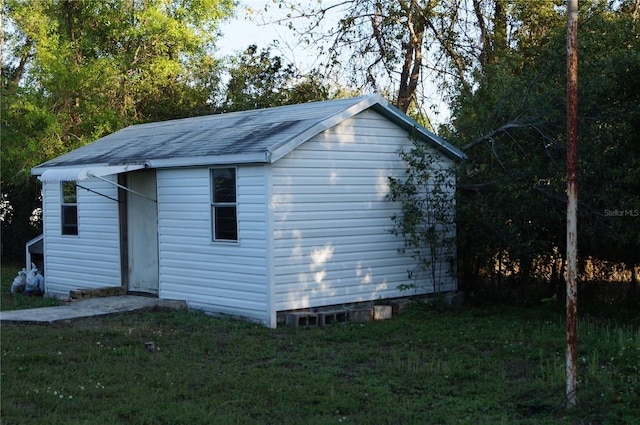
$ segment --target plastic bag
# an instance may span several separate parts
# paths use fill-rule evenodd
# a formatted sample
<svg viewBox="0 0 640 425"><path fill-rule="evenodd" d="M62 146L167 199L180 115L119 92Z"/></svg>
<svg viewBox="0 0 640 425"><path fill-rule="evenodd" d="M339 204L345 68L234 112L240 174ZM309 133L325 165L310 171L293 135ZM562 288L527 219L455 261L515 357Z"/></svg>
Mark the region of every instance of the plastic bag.
<svg viewBox="0 0 640 425"><path fill-rule="evenodd" d="M21 271L19 271L17 276L15 277L11 286L11 293L13 294L17 293L21 293L25 291L26 283L26 275L27 277L26 269L23 268Z"/></svg>
<svg viewBox="0 0 640 425"><path fill-rule="evenodd" d="M32 269L27 273L26 280L25 292L29 295L42 295L44 292L44 278L42 274L38 270L36 266L32 263Z"/></svg>

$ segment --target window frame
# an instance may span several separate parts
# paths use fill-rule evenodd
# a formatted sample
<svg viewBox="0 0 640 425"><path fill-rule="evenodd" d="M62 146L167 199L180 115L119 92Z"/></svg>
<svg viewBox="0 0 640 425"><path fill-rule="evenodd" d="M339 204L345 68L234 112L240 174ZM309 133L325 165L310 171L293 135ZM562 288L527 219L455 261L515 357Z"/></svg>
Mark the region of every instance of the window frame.
<svg viewBox="0 0 640 425"><path fill-rule="evenodd" d="M211 231L210 236L212 242L216 243L235 244L239 244L238 199L238 166L220 166L218 167L213 167L209 169L210 189L210 215ZM215 174L216 170L233 170L233 189L234 201L220 201L216 199L215 180ZM235 229L232 230L235 232L235 239L225 238L218 234L218 229L216 225L218 216L217 211L223 208L233 208L235 211Z"/></svg>
<svg viewBox="0 0 640 425"><path fill-rule="evenodd" d="M60 218L61 230L61 235L66 236L78 236L79 232L78 213L78 187L76 181L60 181L60 196L61 214ZM65 189L66 185L73 185L74 189L74 202L68 202ZM66 224L66 218L70 215L69 211L74 211L75 219L75 225Z"/></svg>

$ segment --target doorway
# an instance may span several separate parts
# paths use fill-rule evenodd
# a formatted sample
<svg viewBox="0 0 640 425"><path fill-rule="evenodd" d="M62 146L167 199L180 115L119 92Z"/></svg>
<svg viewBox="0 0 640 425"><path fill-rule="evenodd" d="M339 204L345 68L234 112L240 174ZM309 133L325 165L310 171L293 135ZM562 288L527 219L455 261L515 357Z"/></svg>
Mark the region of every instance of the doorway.
<svg viewBox="0 0 640 425"><path fill-rule="evenodd" d="M127 187L126 198L127 260L128 292L138 292L157 295L159 290L158 234L157 192L156 173L154 169L127 173Z"/></svg>

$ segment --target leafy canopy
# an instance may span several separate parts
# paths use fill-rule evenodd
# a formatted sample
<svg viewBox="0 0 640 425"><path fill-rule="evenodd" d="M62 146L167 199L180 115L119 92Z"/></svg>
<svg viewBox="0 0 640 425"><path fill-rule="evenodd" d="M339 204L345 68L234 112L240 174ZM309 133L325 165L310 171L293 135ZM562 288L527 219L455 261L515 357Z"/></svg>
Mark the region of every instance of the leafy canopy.
<svg viewBox="0 0 640 425"><path fill-rule="evenodd" d="M23 179L31 166L133 123L194 115L206 110L213 90L218 84L218 63L211 54L219 23L232 13L234 3L230 0L135 1L123 0L83 0L79 1L9 0L4 3L3 12L7 19L4 46L2 91L3 149L3 180Z"/></svg>
<svg viewBox="0 0 640 425"><path fill-rule="evenodd" d="M525 26L510 48L476 76L475 89L472 93L461 92L454 102L454 119L447 137L465 150L470 159L461 175L460 229L462 253L469 269L478 267L480 261L489 271L497 257L513 271L517 271L524 277L547 277L550 272L562 276L562 259L565 251L566 171L566 21L563 10L550 1L535 10L519 2L521 16L536 25ZM632 2L605 3L594 1L581 3L578 43L579 47L579 164L579 253L581 257L624 263L631 269L637 263L640 249L640 193L637 189L640 181L640 85L637 76L640 71L640 26ZM622 215L615 216L610 211L622 211Z"/></svg>

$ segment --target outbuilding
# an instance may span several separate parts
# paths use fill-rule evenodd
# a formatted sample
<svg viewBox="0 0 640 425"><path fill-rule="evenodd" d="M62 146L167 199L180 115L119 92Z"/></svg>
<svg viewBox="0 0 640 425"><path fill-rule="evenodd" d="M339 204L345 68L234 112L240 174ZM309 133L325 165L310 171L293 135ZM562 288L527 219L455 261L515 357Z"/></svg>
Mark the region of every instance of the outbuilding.
<svg viewBox="0 0 640 425"><path fill-rule="evenodd" d="M402 177L406 171L398 149L410 148L412 133L438 153L443 166L450 166L464 154L399 111L378 94L359 97L183 119L130 126L31 169L43 183L43 232L46 294L60 296L78 289L121 287L130 292L186 301L190 308L244 317L274 328L278 312L355 303L406 296L397 286L407 283L407 271L415 265L409 255L399 252L403 241L389 232L398 205L388 200L389 177ZM449 292L458 288L454 269L440 288ZM419 293L429 293L431 285L420 285ZM451 259L442 259L442 267L449 267Z"/></svg>

